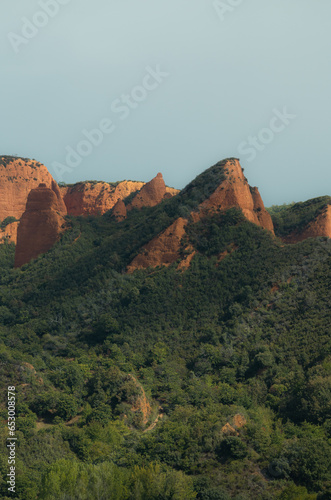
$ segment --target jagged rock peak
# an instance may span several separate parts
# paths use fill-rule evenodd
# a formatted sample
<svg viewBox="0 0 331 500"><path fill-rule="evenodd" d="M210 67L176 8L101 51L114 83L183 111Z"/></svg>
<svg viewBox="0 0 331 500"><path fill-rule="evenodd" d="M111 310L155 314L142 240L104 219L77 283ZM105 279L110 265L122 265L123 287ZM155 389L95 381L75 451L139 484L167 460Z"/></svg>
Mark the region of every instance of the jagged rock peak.
<svg viewBox="0 0 331 500"><path fill-rule="evenodd" d="M235 207L241 209L245 217L250 221L260 226L273 232L273 224L270 214L266 211L260 194L257 188L251 188L248 183L238 159L229 159L218 163L216 166L221 166L223 170L224 178L208 198L203 201L199 206L199 210L203 213L219 210L227 210Z"/></svg>
<svg viewBox="0 0 331 500"><path fill-rule="evenodd" d="M219 162L201 174L180 193L183 201L187 200L204 199L193 211L189 214L194 222L217 211L225 211L231 208L239 208L248 220L263 228L273 232L274 228L270 214L266 211L258 189L250 187L238 159L230 158ZM132 272L136 269L172 264L180 258L180 249L182 240L185 235L185 226L188 220L180 217L167 228L145 245L128 267L128 272ZM194 255L193 251L185 264L189 265Z"/></svg>
<svg viewBox="0 0 331 500"><path fill-rule="evenodd" d="M144 185L141 189L135 196L127 208L129 210L133 208L152 207L160 203L164 198L167 192L167 190L162 174L158 173L153 179Z"/></svg>

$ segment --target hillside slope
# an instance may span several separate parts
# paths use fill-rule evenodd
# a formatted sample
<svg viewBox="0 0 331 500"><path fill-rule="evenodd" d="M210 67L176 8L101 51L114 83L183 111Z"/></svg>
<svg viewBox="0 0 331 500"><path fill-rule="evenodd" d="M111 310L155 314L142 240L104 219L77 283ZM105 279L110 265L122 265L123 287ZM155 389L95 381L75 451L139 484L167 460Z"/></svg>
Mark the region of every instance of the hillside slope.
<svg viewBox="0 0 331 500"><path fill-rule="evenodd" d="M198 189L204 197L187 215L186 219L180 217L166 229L144 246L130 264L128 268L130 273L137 269L141 269L163 265L170 265L184 255L184 251L189 251L191 247L185 249L181 252L182 241L186 233L184 228L190 220L196 222L205 216L235 208L240 209L246 219L274 234L273 222L270 215L265 209L262 199L257 188L250 187L244 175L242 167L236 158L224 160L199 176L178 195L179 199L185 196L185 192L193 191L193 199L199 196ZM210 182L213 176L217 178L219 174L219 182ZM186 267L191 263L187 262Z"/></svg>
<svg viewBox="0 0 331 500"><path fill-rule="evenodd" d="M58 498L67 495L75 499L104 497L119 500L136 498L252 500L290 499L323 500L330 498L331 425L331 360L330 337L331 240L326 237L311 238L288 246L259 224L248 219L239 206L210 205L210 199L222 182L228 182L223 161L199 176L177 195L151 207L127 211L127 217L117 221L111 210L102 216L65 217L67 229L50 250L19 269L13 269L15 246L7 243L0 246L0 378L2 390L0 429L0 476L7 477L7 449L6 398L8 385L15 385L17 394L17 434L22 444L17 474L17 497L21 500ZM128 266L156 237L161 245L169 238L182 241L172 264L127 272ZM0 482L0 496L7 497L6 483ZM190 266L180 266L189 256ZM295 223L306 223L306 214ZM169 248L165 242L159 252Z"/></svg>
<svg viewBox="0 0 331 500"><path fill-rule="evenodd" d="M285 243L295 243L311 237L331 237L331 213L330 209L331 203L331 196L325 196L312 199L305 202L293 203L289 205L271 207L270 212L274 221L276 234L282 238Z"/></svg>

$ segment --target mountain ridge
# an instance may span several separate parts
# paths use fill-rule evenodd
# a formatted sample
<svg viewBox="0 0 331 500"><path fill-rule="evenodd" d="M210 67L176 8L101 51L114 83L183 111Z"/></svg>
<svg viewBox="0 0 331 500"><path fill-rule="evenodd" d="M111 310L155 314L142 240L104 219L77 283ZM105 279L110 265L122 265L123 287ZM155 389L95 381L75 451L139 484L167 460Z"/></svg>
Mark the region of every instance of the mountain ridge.
<svg viewBox="0 0 331 500"><path fill-rule="evenodd" d="M48 250L20 268L14 268L15 246L6 242L0 246L0 380L3 387L15 385L17 392L17 427L21 442L18 499L68 495L68 477L72 483L72 497L96 498L102 487L106 497L127 500L139 493L141 498L190 498L200 500L302 499L325 500L330 497L330 300L331 238L317 237L286 245L277 234L286 235L324 214L327 198L272 212L276 237L259 218L262 208L255 188L248 189L243 180L229 179L224 172L225 162L198 176L180 193L159 203L127 211L123 200L101 216L61 216L56 193L48 186L31 190L44 193L37 205L29 206L21 218L22 229L33 213L35 227L47 217L62 217L67 225ZM157 238L158 244L150 266L126 272L135 258ZM0 402L1 454L6 457L7 408L5 398ZM6 483L0 482L0 496L6 497ZM243 192L246 216L238 205ZM34 240L28 227L26 249ZM158 265L159 254L165 253L165 265ZM226 181L228 193L216 188ZM16 223L9 218L1 227ZM257 216L259 224L247 219ZM0 473L7 473L5 461Z"/></svg>
<svg viewBox="0 0 331 500"><path fill-rule="evenodd" d="M31 187L37 188L40 183L46 184L56 195L58 202L57 212L62 215L94 217L110 214L119 222L124 221L132 210L139 210L161 206L171 215L168 228L164 226L159 233L154 235L140 251L129 265L130 270L146 268L152 261L156 265L169 265L180 257L181 240L186 233L183 224L175 224L176 219L187 222L191 220L198 221L201 217L233 208L241 209L246 219L281 238L284 243L293 244L310 237L331 237L331 212L328 208L330 197L322 197L297 204L272 217L265 208L258 187L250 187L237 157L227 158L217 163L200 174L184 188L180 191L166 186L161 173L149 182L123 181L112 183L93 181L80 182L73 185L57 185L45 166L34 160L3 156L0 160L0 190L4 195L0 204L0 221L3 217L4 224L0 231L0 241L17 242L18 220L24 212L23 207ZM292 227L290 222L293 217L301 227ZM175 227L175 233L181 227L177 237L173 237L171 227ZM313 207L317 209L301 210L301 206ZM303 219L298 219L297 212L304 213ZM273 218L276 225L276 232L274 229ZM168 244L168 257L165 256ZM185 262L190 263L193 256ZM31 174L36 176L31 181ZM15 187L14 193L9 188ZM161 218L162 209L159 213Z"/></svg>

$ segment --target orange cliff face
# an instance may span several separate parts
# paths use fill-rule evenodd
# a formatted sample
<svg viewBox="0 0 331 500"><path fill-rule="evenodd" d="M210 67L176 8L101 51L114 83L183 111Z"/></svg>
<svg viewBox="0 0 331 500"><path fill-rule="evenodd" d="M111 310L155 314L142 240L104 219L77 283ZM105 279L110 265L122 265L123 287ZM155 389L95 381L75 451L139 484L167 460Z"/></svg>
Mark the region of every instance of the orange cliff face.
<svg viewBox="0 0 331 500"><path fill-rule="evenodd" d="M165 230L147 244L140 253L136 256L128 267L128 272L132 272L137 269L144 269L148 267L156 267L162 265L169 265L176 261L180 256L179 252L182 238L185 234L185 226L188 221L180 217Z"/></svg>
<svg viewBox="0 0 331 500"><path fill-rule="evenodd" d="M14 217L19 220L25 209L28 196L31 190L38 187L40 183L44 183L47 187L56 189L57 185L45 166L34 160L4 156L0 158L0 222L9 217ZM62 213L66 213L65 207L59 198L59 209Z"/></svg>
<svg viewBox="0 0 331 500"><path fill-rule="evenodd" d="M65 221L59 209L58 199L55 192L43 183L41 183L38 188L32 189L28 196L25 212L23 214L17 232L17 244L15 254L15 267L20 267L25 264L36 258L41 254L47 252L55 244L64 228Z"/></svg>
<svg viewBox="0 0 331 500"><path fill-rule="evenodd" d="M69 215L77 216L102 215L106 212L114 207L118 199L123 200L132 193L138 191L144 186L144 182L126 181L122 181L115 186L105 182L86 182L78 183L72 186L60 186L60 191L67 209Z"/></svg>
<svg viewBox="0 0 331 500"><path fill-rule="evenodd" d="M53 179L52 181L51 188L54 193L55 193L57 200L57 209L61 214L66 215L67 213L67 209L62 197L61 194L59 187L55 181Z"/></svg>
<svg viewBox="0 0 331 500"><path fill-rule="evenodd" d="M297 243L309 238L324 237L331 238L331 205L327 205L320 214L316 217L299 233L293 233L283 239L284 242L290 244Z"/></svg>
<svg viewBox="0 0 331 500"><path fill-rule="evenodd" d="M221 210L227 210L235 207L240 208L247 219L261 227L268 230L274 234L274 229L272 220L270 215L266 210L259 192L257 188L251 188L248 183L238 160L230 160L225 164L224 171L226 178L206 200L199 205L197 211L191 213L192 219L196 222L206 215ZM148 243L135 258L128 267L128 272L132 272L136 269L141 269L149 267L156 267L162 265L170 265L180 258L180 253L181 241L185 233L185 226L188 221L179 217L174 223ZM179 266L179 269L188 267L196 252L191 252ZM190 251L194 249L189 247L186 250Z"/></svg>
<svg viewBox="0 0 331 500"><path fill-rule="evenodd" d="M270 215L265 209L260 193L256 187L252 188L249 185L247 180L244 175L243 170L238 160L229 160L224 167L224 171L226 178L208 198L199 207L201 212L208 212L218 210L227 210L231 208L240 208L247 219L252 222L274 233L273 223Z"/></svg>
<svg viewBox="0 0 331 500"><path fill-rule="evenodd" d="M258 220L261 227L268 230L274 234L274 227L272 219L269 213L265 208L262 198L257 187L253 187L251 190L254 206L254 212Z"/></svg>
<svg viewBox="0 0 331 500"><path fill-rule="evenodd" d="M102 215L114 207L119 200L123 200L133 193L138 193L132 202L127 208L129 210L134 207L139 209L143 206L153 206L161 201L165 194L170 197L175 195L180 191L169 187L161 188L163 195L160 197L159 180L154 183L154 179L148 183L133 181L125 181L119 182L116 186L105 182L84 182L78 183L72 186L60 186L60 192L66 206L69 215L77 216Z"/></svg>
<svg viewBox="0 0 331 500"><path fill-rule="evenodd" d="M157 182L153 180L149 183L130 181L122 181L115 185L103 182L84 182L78 183L73 186L63 186L59 187L45 166L34 160L7 156L2 156L0 160L0 223L9 217L20 219L25 209L29 193L43 183L54 192L57 200L57 211L62 215L69 214L74 216L101 215L114 207L119 200L123 200L133 193L142 193L138 199L142 201L141 205L152 206L162 200L158 184L161 184L162 193L169 197L173 196L180 191L166 187L164 192L162 175L157 176ZM0 229L0 244L6 241L16 243L18 222L11 222L4 229ZM127 208L118 203L116 209L115 218L120 221L126 217Z"/></svg>

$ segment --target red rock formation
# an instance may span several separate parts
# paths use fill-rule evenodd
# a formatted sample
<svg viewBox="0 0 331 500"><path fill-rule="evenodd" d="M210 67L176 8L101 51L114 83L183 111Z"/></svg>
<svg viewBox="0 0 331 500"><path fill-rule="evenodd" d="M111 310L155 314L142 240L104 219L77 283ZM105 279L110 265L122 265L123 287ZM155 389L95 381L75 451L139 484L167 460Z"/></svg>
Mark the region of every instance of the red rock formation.
<svg viewBox="0 0 331 500"><path fill-rule="evenodd" d="M179 251L180 251L181 240L185 233L185 226L187 223L187 219L179 218L165 230L149 242L135 258L128 267L128 272L132 273L135 269L144 269L148 267L156 267L161 265L165 265L167 266L179 259L180 255Z"/></svg>
<svg viewBox="0 0 331 500"><path fill-rule="evenodd" d="M75 216L84 215L101 215L112 208L118 199L124 199L132 193L141 190L146 183L141 182L127 181L119 182L116 186L105 182L92 182L78 183L73 186L59 187L45 166L34 160L3 156L0 160L0 222L11 215L19 220L25 209L28 195L32 189L37 188L41 182L54 191L58 200L58 211L64 214L68 213ZM156 197L153 193L153 181L151 181L152 186L147 188L146 199ZM173 196L180 191L173 188L166 188L166 192ZM162 200L157 196L157 202ZM148 206L154 206L151 201Z"/></svg>
<svg viewBox="0 0 331 500"><path fill-rule="evenodd" d="M192 220L196 222L208 214L221 210L226 210L236 207L241 209L245 217L250 221L274 233L273 223L270 214L266 211L261 197L257 188L250 188L242 169L238 160L230 160L225 164L224 171L226 178L206 200L199 205L197 210L191 213ZM181 240L185 233L185 229L186 219L179 218L168 228L148 243L131 263L128 267L128 272L132 272L136 269L165 265L169 265L174 262L180 257L179 252ZM189 266L195 254L191 253L183 260L177 269L185 269ZM134 199L138 197L148 185L146 185ZM164 181L161 176L158 182Z"/></svg>
<svg viewBox="0 0 331 500"><path fill-rule="evenodd" d="M15 267L20 267L24 264L36 258L41 254L46 252L55 244L63 230L65 221L58 210L58 199L55 193L52 189L46 187L45 183L41 183L38 188L33 189L28 196L26 209L21 218L17 233L17 243L15 255Z"/></svg>
<svg viewBox="0 0 331 500"><path fill-rule="evenodd" d="M60 191L65 203L69 215L77 216L98 215L102 215L106 212L114 207L118 199L123 200L131 194L140 190L145 186L145 183L133 181L121 181L116 186L105 182L81 182L71 186L60 186ZM170 187L166 187L166 192L170 198L180 191Z"/></svg>
<svg viewBox="0 0 331 500"><path fill-rule="evenodd" d="M241 209L245 217L250 221L272 232L274 231L272 220L270 214L265 210L262 199L257 188L250 188L249 185L238 160L233 160L227 162L224 168L226 178L209 197L199 207L202 213L219 210L225 210L236 207Z"/></svg>
<svg viewBox="0 0 331 500"><path fill-rule="evenodd" d="M160 203L164 198L166 196L167 190L161 173L158 173L156 177L143 186L133 199L127 208L129 210L133 208L152 207ZM168 195L172 193L168 191Z"/></svg>
<svg viewBox="0 0 331 500"><path fill-rule="evenodd" d="M51 186L51 188L54 192L57 198L58 211L62 214L65 215L67 214L67 209L65 204L62 198L59 187L55 181L53 179Z"/></svg>
<svg viewBox="0 0 331 500"><path fill-rule="evenodd" d="M331 238L331 205L327 205L321 213L314 219L299 233L295 232L288 236L282 240L286 243L296 243L304 240L308 238L325 237Z"/></svg>
<svg viewBox="0 0 331 500"><path fill-rule="evenodd" d="M274 233L274 228L273 224L272 219L268 211L265 209L263 201L257 187L253 187L251 190L254 206L254 212L256 215L260 226Z"/></svg>
<svg viewBox="0 0 331 500"><path fill-rule="evenodd" d="M137 387L140 392L140 396L136 397L136 398L131 409L132 412L140 412L142 417L142 424L145 425L147 424L149 419L152 412L152 409L148 400L143 387L133 375L129 374L128 377L130 377L133 381Z"/></svg>
<svg viewBox="0 0 331 500"><path fill-rule="evenodd" d="M69 214L75 216L101 215L114 207L118 199L123 200L132 193L141 189L145 184L141 182L127 181L122 181L115 186L105 182L85 182L78 183L72 186L68 186L60 187L60 191L63 198Z"/></svg>
<svg viewBox="0 0 331 500"><path fill-rule="evenodd" d="M34 160L4 156L0 158L0 222L10 216L19 219L24 212L28 196L31 190L38 187L40 183L45 183L47 187L52 188L52 182L55 190L57 185L45 166Z"/></svg>
<svg viewBox="0 0 331 500"><path fill-rule="evenodd" d="M112 216L119 222L123 220L127 217L127 210L123 200L119 199L118 200L112 210Z"/></svg>

